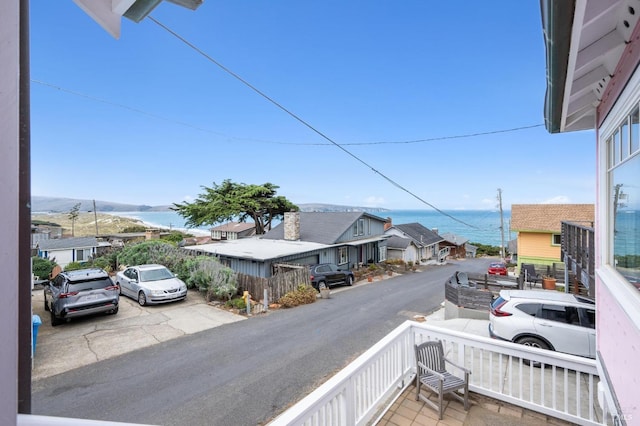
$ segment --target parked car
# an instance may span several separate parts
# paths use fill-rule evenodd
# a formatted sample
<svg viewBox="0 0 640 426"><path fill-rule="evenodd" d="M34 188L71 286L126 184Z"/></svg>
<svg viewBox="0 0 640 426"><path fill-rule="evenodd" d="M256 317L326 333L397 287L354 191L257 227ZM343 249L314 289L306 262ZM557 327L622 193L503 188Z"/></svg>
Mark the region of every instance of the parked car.
<svg viewBox="0 0 640 426"><path fill-rule="evenodd" d="M488 274L497 275L504 275L504 276L508 275L506 264L502 262L491 262L489 266L487 272Z"/></svg>
<svg viewBox="0 0 640 426"><path fill-rule="evenodd" d="M119 295L118 288L104 270L97 268L90 268L64 272L59 272L45 284L44 293L44 309L50 312L52 326L56 326L65 321L78 317L101 313L117 314L119 304Z"/></svg>
<svg viewBox="0 0 640 426"><path fill-rule="evenodd" d="M187 288L184 282L178 278L168 269L165 266L156 264L144 264L146 265L131 266L116 274L116 282L120 289L120 294L127 296L136 300L142 306L149 304L156 304L176 301L185 299L187 295Z"/></svg>
<svg viewBox="0 0 640 426"><path fill-rule="evenodd" d="M309 266L311 283L317 290L340 284L345 284L349 286L353 285L354 279L354 274L349 270L340 270L337 265L328 263L318 264Z"/></svg>
<svg viewBox="0 0 640 426"><path fill-rule="evenodd" d="M596 354L595 341L595 304L594 300L577 295L545 290L502 290L497 298L491 303L490 314L489 333L491 337L526 345L585 357L594 358Z"/></svg>

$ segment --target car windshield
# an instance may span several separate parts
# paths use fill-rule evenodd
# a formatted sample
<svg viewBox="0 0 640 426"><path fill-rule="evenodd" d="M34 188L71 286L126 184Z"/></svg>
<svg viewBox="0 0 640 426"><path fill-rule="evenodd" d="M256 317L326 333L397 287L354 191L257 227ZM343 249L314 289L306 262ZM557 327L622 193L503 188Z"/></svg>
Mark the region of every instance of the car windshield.
<svg viewBox="0 0 640 426"><path fill-rule="evenodd" d="M169 279L174 278L174 276L168 269L164 268L157 268L159 269L140 270L140 281L155 281Z"/></svg>
<svg viewBox="0 0 640 426"><path fill-rule="evenodd" d="M69 282L69 292L78 291L84 291L96 289L100 289L114 285L111 279L107 277L100 278L93 280L84 281L78 282Z"/></svg>
<svg viewBox="0 0 640 426"><path fill-rule="evenodd" d="M503 268L504 266L504 264L500 263L491 263L490 266L492 268Z"/></svg>

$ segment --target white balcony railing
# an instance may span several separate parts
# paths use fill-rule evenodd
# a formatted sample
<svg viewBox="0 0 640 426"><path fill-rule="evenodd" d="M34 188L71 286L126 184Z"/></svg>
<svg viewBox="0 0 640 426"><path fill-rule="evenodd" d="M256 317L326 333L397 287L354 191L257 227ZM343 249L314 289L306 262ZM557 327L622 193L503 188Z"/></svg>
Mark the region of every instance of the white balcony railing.
<svg viewBox="0 0 640 426"><path fill-rule="evenodd" d="M447 357L471 370L470 390L474 392L577 424L590 425L609 424L607 412L598 405L596 389L599 380L595 360L523 346L445 329L411 321L407 321L306 397L272 421L269 426L294 425L366 425L383 415L390 401L409 385L415 374L413 345L428 340L438 339L444 341ZM529 366L525 360L532 361Z"/></svg>

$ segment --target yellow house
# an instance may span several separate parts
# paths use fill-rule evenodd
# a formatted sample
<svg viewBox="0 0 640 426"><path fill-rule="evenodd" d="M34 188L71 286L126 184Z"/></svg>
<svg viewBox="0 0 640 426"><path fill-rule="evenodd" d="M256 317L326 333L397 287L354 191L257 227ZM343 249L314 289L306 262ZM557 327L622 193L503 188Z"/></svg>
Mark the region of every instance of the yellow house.
<svg viewBox="0 0 640 426"><path fill-rule="evenodd" d="M593 227L595 207L593 204L513 204L511 208L511 231L517 233L518 270L522 263L530 263L538 265L550 265L561 261L561 222L565 221L585 224Z"/></svg>

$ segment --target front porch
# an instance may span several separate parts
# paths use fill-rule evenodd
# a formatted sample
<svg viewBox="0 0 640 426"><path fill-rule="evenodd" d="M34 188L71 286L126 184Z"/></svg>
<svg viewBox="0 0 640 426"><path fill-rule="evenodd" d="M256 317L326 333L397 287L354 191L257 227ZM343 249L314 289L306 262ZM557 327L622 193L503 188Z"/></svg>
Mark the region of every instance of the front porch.
<svg viewBox="0 0 640 426"><path fill-rule="evenodd" d="M464 424L479 413L497 412L499 417L510 415L505 424L513 423L516 416L523 425L532 417L536 423L561 424L570 423L588 425L612 424L605 408L598 404L598 374L594 360L523 346L413 321L406 321L340 372L274 420L270 425L407 425ZM443 340L447 357L471 370L470 385L471 396L476 402L468 413L454 401L449 401L444 419L438 423L436 412L415 401L413 384L415 372L413 346L417 343L435 339ZM542 363L542 367L528 366L525 359Z"/></svg>
<svg viewBox="0 0 640 426"><path fill-rule="evenodd" d="M535 426L542 425L573 425L573 423L567 422L551 416L540 413L475 393L470 393L470 399L471 407L469 411L465 411L463 405L455 400L445 399L446 407L442 421L438 419L437 413L423 402L415 400L415 385L412 384L404 390L375 425L379 426L456 426L471 425L475 426L488 425L494 426L503 425Z"/></svg>

